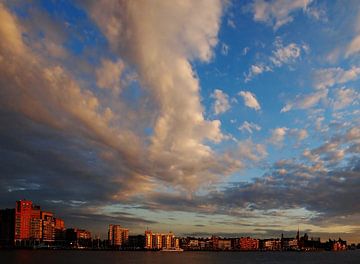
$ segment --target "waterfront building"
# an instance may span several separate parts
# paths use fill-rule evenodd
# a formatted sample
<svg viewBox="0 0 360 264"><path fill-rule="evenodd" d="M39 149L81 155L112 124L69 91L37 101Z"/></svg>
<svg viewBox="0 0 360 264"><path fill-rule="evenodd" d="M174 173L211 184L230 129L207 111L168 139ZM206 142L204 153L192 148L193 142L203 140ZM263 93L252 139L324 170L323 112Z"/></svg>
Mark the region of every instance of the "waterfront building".
<svg viewBox="0 0 360 264"><path fill-rule="evenodd" d="M152 241L153 235L151 230L146 230L145 233L145 249L148 249L149 250L153 248L153 243Z"/></svg>
<svg viewBox="0 0 360 264"><path fill-rule="evenodd" d="M55 241L55 226L53 214L54 213L42 211L41 214L42 232L42 241L45 243L51 243Z"/></svg>
<svg viewBox="0 0 360 264"><path fill-rule="evenodd" d="M239 241L239 244L240 250L249 251L255 250L259 250L259 241L260 240L249 237L241 237Z"/></svg>
<svg viewBox="0 0 360 264"><path fill-rule="evenodd" d="M15 241L21 243L21 241L30 239L30 232L31 218L33 206L32 201L26 200L19 200L21 201L16 201L15 214Z"/></svg>
<svg viewBox="0 0 360 264"><path fill-rule="evenodd" d="M217 249L222 250L230 250L232 249L231 244L231 240L229 239L218 239L217 244Z"/></svg>
<svg viewBox="0 0 360 264"><path fill-rule="evenodd" d="M129 230L125 228L123 228L119 225L114 225L110 224L109 227L108 232L108 236L109 246L116 248L119 248L123 246L128 244L129 232Z"/></svg>
<svg viewBox="0 0 360 264"><path fill-rule="evenodd" d="M180 247L180 243L179 239L175 238L175 236L170 230L170 232L166 234L157 233L153 234L151 230L146 230L145 233L145 247L143 248L150 250L157 250L174 248L178 248Z"/></svg>
<svg viewBox="0 0 360 264"><path fill-rule="evenodd" d="M262 249L270 251L280 250L281 248L281 240L277 239L264 239L262 245Z"/></svg>
<svg viewBox="0 0 360 264"><path fill-rule="evenodd" d="M155 233L157 234L152 234L152 249L156 249L158 250L162 249L164 244L165 244L165 238L163 241L163 235L161 234Z"/></svg>

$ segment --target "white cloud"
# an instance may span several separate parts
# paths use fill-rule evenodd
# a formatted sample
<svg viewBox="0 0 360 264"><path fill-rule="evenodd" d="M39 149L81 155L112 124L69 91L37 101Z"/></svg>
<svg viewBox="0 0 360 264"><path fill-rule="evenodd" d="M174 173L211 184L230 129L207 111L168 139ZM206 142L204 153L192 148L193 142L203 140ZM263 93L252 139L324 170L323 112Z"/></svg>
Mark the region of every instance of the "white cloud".
<svg viewBox="0 0 360 264"><path fill-rule="evenodd" d="M297 58L299 58L301 54L301 47L300 47L295 43L291 43L288 45L284 47L280 38L279 38L275 41L276 49L276 50L272 52L273 56L270 57L270 61L277 67L279 67L283 65L283 64L287 64L295 62Z"/></svg>
<svg viewBox="0 0 360 264"><path fill-rule="evenodd" d="M226 56L227 55L228 55L229 50L229 46L227 44L223 43L222 42L221 49L221 53Z"/></svg>
<svg viewBox="0 0 360 264"><path fill-rule="evenodd" d="M243 56L247 55L248 51L249 53L250 48L249 47L245 47L244 49L243 47L242 54Z"/></svg>
<svg viewBox="0 0 360 264"><path fill-rule="evenodd" d="M332 101L332 105L335 110L341 109L352 105L354 104L358 104L359 102L360 95L358 92L351 88L341 88L336 90L335 91L335 95L333 100Z"/></svg>
<svg viewBox="0 0 360 264"><path fill-rule="evenodd" d="M360 50L360 34L353 39L347 47L346 49L345 56L347 58L352 55L359 52Z"/></svg>
<svg viewBox="0 0 360 264"><path fill-rule="evenodd" d="M253 133L253 130L260 131L261 129L261 127L257 124L251 122L245 121L243 123L238 129L243 132L246 131L251 134Z"/></svg>
<svg viewBox="0 0 360 264"><path fill-rule="evenodd" d="M307 7L313 0L295 0L291 1L285 0L274 0L270 1L260 0L255 0L252 5L253 19L256 21L267 23L268 25L272 26L275 31L282 26L293 21L293 17L292 13L296 11L301 10L306 11Z"/></svg>
<svg viewBox="0 0 360 264"><path fill-rule="evenodd" d="M306 129L300 129L294 128L296 129L290 129L289 131L289 135L290 135L296 138L297 142L298 143L299 143L308 137L308 133Z"/></svg>
<svg viewBox="0 0 360 264"><path fill-rule="evenodd" d="M294 109L307 109L315 106L322 100L326 100L328 92L328 91L329 90L325 89L324 90L316 91L316 92L305 95L300 95L296 96L295 100L287 103L286 104L281 110L280 112L283 113L283 112L287 112Z"/></svg>
<svg viewBox="0 0 360 264"><path fill-rule="evenodd" d="M219 0L209 2L205 0L195 1L188 0L160 1L155 3L151 1L105 1L98 1L89 7L91 15L108 40L113 51L126 62L135 66L139 82L153 98L152 134L147 147L147 160L153 169L144 171L158 180L172 183L172 186L184 187L188 190L194 190L205 182L220 180L219 174L226 175L237 166L234 162L219 155L207 144L208 140L217 143L225 138L221 131L221 122L217 120L206 120L204 116L204 109L201 103L199 81L192 68L191 61L196 60L207 62L212 58L213 49L218 42L218 35L223 9L223 2ZM215 109L219 113L227 108L226 99Z"/></svg>
<svg viewBox="0 0 360 264"><path fill-rule="evenodd" d="M245 105L250 108L257 110L259 110L261 109L260 105L257 100L255 95L252 93L248 91L240 91L238 94L243 97Z"/></svg>
<svg viewBox="0 0 360 264"><path fill-rule="evenodd" d="M281 38L277 37L273 44L276 48L272 51L272 55L268 58L268 62L264 63L257 63L252 65L249 70L248 73L244 73L245 78L245 82L249 81L254 77L263 73L271 71L275 68L282 67L283 65L292 64L296 62L301 56L301 50L305 51L305 53L309 53L310 47L306 43L301 46L295 43L291 43L285 46L284 46Z"/></svg>
<svg viewBox="0 0 360 264"><path fill-rule="evenodd" d="M271 133L271 137L269 139L270 143L274 145L281 146L284 140L287 133L288 129L287 127L281 127L273 129Z"/></svg>
<svg viewBox="0 0 360 264"><path fill-rule="evenodd" d="M108 89L112 89L117 92L120 88L120 78L125 66L121 59L115 62L108 60L103 59L101 62L101 65L96 71L97 86L101 88Z"/></svg>
<svg viewBox="0 0 360 264"><path fill-rule="evenodd" d="M233 19L228 19L227 21L227 25L232 28L235 29L236 27L236 25Z"/></svg>
<svg viewBox="0 0 360 264"><path fill-rule="evenodd" d="M211 93L211 98L214 98L215 100L213 107L214 113L217 115L225 112L230 109L229 98L229 96L221 90L217 89L216 88L212 94Z"/></svg>
<svg viewBox="0 0 360 264"><path fill-rule="evenodd" d="M246 139L248 140L240 141L238 142L237 155L243 160L247 160L256 162L261 160L265 158L268 154L265 145L253 143L254 142L250 139Z"/></svg>
<svg viewBox="0 0 360 264"><path fill-rule="evenodd" d="M268 66L261 64L255 64L253 65L252 65L247 74L244 74L245 78L245 82L247 82L251 80L254 77L263 73L264 72L271 71L271 68Z"/></svg>
<svg viewBox="0 0 360 264"><path fill-rule="evenodd" d="M325 89L329 87L331 87L337 84L341 84L358 79L358 77L360 74L360 67L353 67L349 70L345 70L339 67L335 68L331 68L323 69L316 71L315 75L314 76L314 85L316 89Z"/></svg>

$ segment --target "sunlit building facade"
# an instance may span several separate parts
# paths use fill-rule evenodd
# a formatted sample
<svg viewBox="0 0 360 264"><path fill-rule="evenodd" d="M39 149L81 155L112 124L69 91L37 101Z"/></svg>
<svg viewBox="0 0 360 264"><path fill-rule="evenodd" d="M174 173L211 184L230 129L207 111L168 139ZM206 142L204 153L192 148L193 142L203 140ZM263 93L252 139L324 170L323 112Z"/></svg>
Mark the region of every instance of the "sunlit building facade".
<svg viewBox="0 0 360 264"><path fill-rule="evenodd" d="M42 240L45 242L54 242L55 240L55 225L54 220L53 213L49 212L41 212L42 230Z"/></svg>
<svg viewBox="0 0 360 264"><path fill-rule="evenodd" d="M241 250L247 251L258 250L259 248L259 241L260 240L249 237L241 237L239 241L240 249Z"/></svg>
<svg viewBox="0 0 360 264"><path fill-rule="evenodd" d="M171 231L169 233L165 234L158 233L154 233L153 234L151 230L146 230L145 233L145 249L152 250L157 250L175 248L179 248L180 243L179 242L179 241Z"/></svg>
<svg viewBox="0 0 360 264"><path fill-rule="evenodd" d="M114 225L110 224L109 226L108 233L108 237L109 245L116 248L124 246L128 244L129 232L130 231L126 228L123 228L119 225Z"/></svg>

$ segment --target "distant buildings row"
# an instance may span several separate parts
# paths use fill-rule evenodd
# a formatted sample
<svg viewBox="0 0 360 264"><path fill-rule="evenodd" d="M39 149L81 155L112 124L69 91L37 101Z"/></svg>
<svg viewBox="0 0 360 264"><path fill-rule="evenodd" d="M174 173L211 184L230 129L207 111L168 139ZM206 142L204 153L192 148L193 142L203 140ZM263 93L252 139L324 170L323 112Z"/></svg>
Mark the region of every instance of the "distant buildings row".
<svg viewBox="0 0 360 264"><path fill-rule="evenodd" d="M249 237L231 238L223 238L215 236L207 238L192 238L190 237L181 239L180 246L186 250L200 250L231 251L229 250L238 251L304 251L327 250L338 251L347 249L347 243L339 238L339 240L330 240L324 243L321 243L320 238L308 238L307 234L299 238L299 232L296 238L285 238L285 237L270 239L258 239Z"/></svg>
<svg viewBox="0 0 360 264"><path fill-rule="evenodd" d="M165 234L161 233L154 233L150 230L145 230L145 235L129 236L129 229L116 225L110 224L108 228L108 237L106 240L92 239L90 232L84 229L70 228L65 229L65 224L63 220L57 217L51 212L41 210L40 206L35 205L29 200L21 200L16 202L15 209L6 209L0 210L0 247L54 247L82 249L82 248L126 250L213 250L217 251L224 250L255 251L261 250L272 251L286 251L291 250L295 251L304 250L332 250L336 251L349 249L346 242L340 239L336 240L332 240L322 243L319 238L309 238L306 234L301 237L298 230L296 237L290 238L283 237L272 239L258 239L249 237L231 238L223 238L216 236L205 238L185 237L181 238L177 237L171 232ZM350 248L355 248L354 244Z"/></svg>

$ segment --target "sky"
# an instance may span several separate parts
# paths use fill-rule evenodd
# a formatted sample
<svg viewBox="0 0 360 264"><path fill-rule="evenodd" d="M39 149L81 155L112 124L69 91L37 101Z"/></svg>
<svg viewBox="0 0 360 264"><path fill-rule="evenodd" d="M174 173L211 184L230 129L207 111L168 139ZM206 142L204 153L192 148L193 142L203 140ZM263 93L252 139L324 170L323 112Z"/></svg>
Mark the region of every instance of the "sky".
<svg viewBox="0 0 360 264"><path fill-rule="evenodd" d="M147 227L157 232L172 231L179 235L205 236L215 234L226 236L249 235L261 238L284 235L295 236L296 230L324 239L341 237L350 241L360 242L360 53L360 6L358 1L282 0L228 1L214 0L60 1L12 1L0 0L0 208L14 207L16 200L26 198L64 219L67 227L85 228L105 238L108 224L119 224L130 229L130 234L142 234Z"/></svg>

